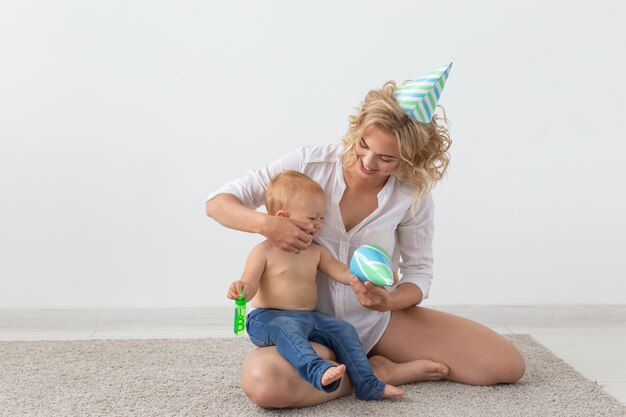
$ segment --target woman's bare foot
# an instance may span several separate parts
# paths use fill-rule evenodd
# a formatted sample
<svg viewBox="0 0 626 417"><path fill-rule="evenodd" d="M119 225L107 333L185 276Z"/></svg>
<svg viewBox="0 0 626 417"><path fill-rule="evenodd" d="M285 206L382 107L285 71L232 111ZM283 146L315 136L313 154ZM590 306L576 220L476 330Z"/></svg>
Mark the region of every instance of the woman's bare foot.
<svg viewBox="0 0 626 417"><path fill-rule="evenodd" d="M329 367L324 373L321 378L321 386L327 386L333 382L338 380L342 377L346 370L346 366L342 364L341 365Z"/></svg>
<svg viewBox="0 0 626 417"><path fill-rule="evenodd" d="M404 395L404 391L401 389L396 387L389 384L386 384L382 397L383 398L389 398L400 397Z"/></svg>
<svg viewBox="0 0 626 417"><path fill-rule="evenodd" d="M369 360L376 376L380 380L388 384L399 385L413 382L424 381L433 381L445 379L449 373L449 369L445 364L436 362L426 359L421 359L405 363L396 363L380 355L373 355Z"/></svg>

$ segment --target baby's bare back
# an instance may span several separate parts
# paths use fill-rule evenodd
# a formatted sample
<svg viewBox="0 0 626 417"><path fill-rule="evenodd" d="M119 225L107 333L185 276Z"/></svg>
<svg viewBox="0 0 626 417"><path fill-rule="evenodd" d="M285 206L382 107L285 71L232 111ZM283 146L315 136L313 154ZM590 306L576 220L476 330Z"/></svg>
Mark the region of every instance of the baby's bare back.
<svg viewBox="0 0 626 417"><path fill-rule="evenodd" d="M256 308L273 308L285 310L311 311L315 309L317 301L316 275L320 259L319 245L313 244L306 250L297 255L277 248L265 242L268 246L266 265L259 284L258 291L251 304Z"/></svg>

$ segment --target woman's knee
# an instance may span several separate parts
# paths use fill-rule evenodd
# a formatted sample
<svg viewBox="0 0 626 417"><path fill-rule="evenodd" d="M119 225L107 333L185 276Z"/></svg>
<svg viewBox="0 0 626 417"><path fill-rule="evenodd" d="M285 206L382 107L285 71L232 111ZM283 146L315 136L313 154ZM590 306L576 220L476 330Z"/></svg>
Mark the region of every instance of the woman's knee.
<svg viewBox="0 0 626 417"><path fill-rule="evenodd" d="M275 367L271 362L266 362L250 358L245 364L242 375L242 388L247 397L255 404L263 408L282 408L289 407L293 399L287 395L287 388L285 385L285 378L280 378Z"/></svg>
<svg viewBox="0 0 626 417"><path fill-rule="evenodd" d="M296 371L277 351L275 347L256 348L249 356L242 371L242 387L247 397L258 406L264 408L284 408L297 407L306 402L309 384L304 381ZM335 353L329 348L321 344L311 343L315 351L325 360L336 361Z"/></svg>
<svg viewBox="0 0 626 417"><path fill-rule="evenodd" d="M506 371L503 376L503 383L516 383L524 376L526 369L526 364L523 355L513 345L511 351L509 355L509 365Z"/></svg>
<svg viewBox="0 0 626 417"><path fill-rule="evenodd" d="M277 351L275 347L264 347L253 350L244 365L242 373L242 388L247 397L258 406L264 408L286 408L296 406L304 400L303 393L298 387L308 386L295 370ZM320 344L312 343L314 349L323 359L332 361L336 360L334 353L330 348Z"/></svg>
<svg viewBox="0 0 626 417"><path fill-rule="evenodd" d="M509 343L503 348L501 353L493 365L490 381L484 385L505 384L513 384L518 382L523 376L526 370L526 364L523 356L515 346Z"/></svg>

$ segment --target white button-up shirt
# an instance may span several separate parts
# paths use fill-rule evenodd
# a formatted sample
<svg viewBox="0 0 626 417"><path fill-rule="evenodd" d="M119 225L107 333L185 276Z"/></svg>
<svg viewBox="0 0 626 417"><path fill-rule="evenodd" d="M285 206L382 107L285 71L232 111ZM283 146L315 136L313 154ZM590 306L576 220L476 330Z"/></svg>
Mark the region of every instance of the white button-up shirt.
<svg viewBox="0 0 626 417"><path fill-rule="evenodd" d="M378 194L378 208L350 230L346 232L339 208L339 203L346 188L340 156L342 145L326 145L313 147L304 147L282 157L257 171L251 171L244 177L231 181L209 195L207 201L222 193L232 194L247 207L254 209L264 205L265 189L272 179L285 170L294 170L304 173L322 186L327 196L327 208L324 227L315 239L340 261L348 265L355 249L364 244L379 244L391 254L394 270L400 269L400 283L410 282L418 286L427 299L432 278L433 201L430 193L421 199L412 211L411 207L415 191L414 187L398 180L392 175ZM329 315L348 321L356 328L365 352L369 351L382 336L391 316L390 312L379 312L363 307L354 294L351 287L337 282L318 270L318 310Z"/></svg>

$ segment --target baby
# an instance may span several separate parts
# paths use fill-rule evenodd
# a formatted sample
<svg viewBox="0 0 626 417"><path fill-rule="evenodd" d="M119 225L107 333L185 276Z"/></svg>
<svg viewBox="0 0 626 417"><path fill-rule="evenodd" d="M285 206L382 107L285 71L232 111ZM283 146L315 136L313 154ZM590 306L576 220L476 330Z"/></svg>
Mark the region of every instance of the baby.
<svg viewBox="0 0 626 417"><path fill-rule="evenodd" d="M318 269L337 281L349 285L351 274L347 266L332 257L328 251L316 244L297 254L281 250L267 240L255 246L248 256L242 277L230 285L227 296L234 300L239 298L241 290L246 300L252 300L254 309L248 315L246 325L249 338L257 346L276 346L279 353L294 366L301 376L319 390L331 393L338 388L343 374L347 372L354 386L357 398L363 400L398 397L404 394L401 389L379 381L374 374L354 328L351 324L315 311L317 300L316 274ZM318 184L305 175L295 171L286 171L275 178L266 189L266 206L269 214L314 223L313 237L322 229L326 205L325 193ZM335 352L340 365L325 361L311 348L310 341L326 345Z"/></svg>

